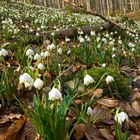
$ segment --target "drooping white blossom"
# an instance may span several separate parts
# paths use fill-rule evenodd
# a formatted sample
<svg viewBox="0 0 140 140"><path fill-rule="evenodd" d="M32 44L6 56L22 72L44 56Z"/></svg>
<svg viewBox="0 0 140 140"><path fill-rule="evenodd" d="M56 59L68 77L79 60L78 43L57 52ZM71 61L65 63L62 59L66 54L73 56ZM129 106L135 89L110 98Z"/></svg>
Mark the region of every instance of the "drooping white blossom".
<svg viewBox="0 0 140 140"><path fill-rule="evenodd" d="M1 49L0 52L0 56L4 56L2 57L8 56L8 51L5 49Z"/></svg>
<svg viewBox="0 0 140 140"><path fill-rule="evenodd" d="M94 82L95 82L93 78L88 74L86 74L86 76L84 78L84 85L88 85L93 83Z"/></svg>
<svg viewBox="0 0 140 140"><path fill-rule="evenodd" d="M93 115L93 111L91 107L88 107L87 110L86 114L89 116L92 116Z"/></svg>
<svg viewBox="0 0 140 140"><path fill-rule="evenodd" d="M37 78L34 83L34 87L39 90L41 90L41 89L43 86L44 82L39 78Z"/></svg>
<svg viewBox="0 0 140 140"><path fill-rule="evenodd" d="M43 70L45 68L44 65L45 64L39 63L38 65L38 69Z"/></svg>
<svg viewBox="0 0 140 140"><path fill-rule="evenodd" d="M119 122L117 123L121 124L125 121L129 121L127 120L129 119L127 113L123 112L119 112L121 113L116 114L114 118L116 122Z"/></svg>
<svg viewBox="0 0 140 140"><path fill-rule="evenodd" d="M108 84L114 81L114 78L112 76L108 75L106 78L106 83Z"/></svg>
<svg viewBox="0 0 140 140"><path fill-rule="evenodd" d="M56 100L62 100L62 96L59 90L58 89L53 87L51 91L49 93L49 100L53 101Z"/></svg>
<svg viewBox="0 0 140 140"><path fill-rule="evenodd" d="M28 49L26 52L26 56L30 56L34 55L34 51L32 49Z"/></svg>

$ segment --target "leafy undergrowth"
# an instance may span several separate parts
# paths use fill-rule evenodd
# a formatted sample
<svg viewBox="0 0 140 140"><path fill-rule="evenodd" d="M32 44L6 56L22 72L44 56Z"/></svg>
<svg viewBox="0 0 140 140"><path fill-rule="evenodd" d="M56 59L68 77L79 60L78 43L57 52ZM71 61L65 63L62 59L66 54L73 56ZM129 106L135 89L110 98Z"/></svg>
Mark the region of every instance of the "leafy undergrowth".
<svg viewBox="0 0 140 140"><path fill-rule="evenodd" d="M84 25L88 25L93 26L98 25L102 28L103 20L98 17L81 13L74 13L70 10L63 11L52 9L47 9L38 6L0 2L0 43L1 47L0 52L0 115L0 139L13 140L29 139L62 140L70 139L73 140L105 140L115 140L140 139L140 77L139 78L140 70L139 64L140 52L140 24L127 17L121 17L120 26L128 27L129 31L121 31L116 28L110 28L106 31L95 32L94 30L84 34L80 27ZM70 38L67 37L59 39L56 38L55 33L62 29L66 29L70 27L78 27L78 36ZM51 37L48 39L46 35L47 32L51 32Z"/></svg>

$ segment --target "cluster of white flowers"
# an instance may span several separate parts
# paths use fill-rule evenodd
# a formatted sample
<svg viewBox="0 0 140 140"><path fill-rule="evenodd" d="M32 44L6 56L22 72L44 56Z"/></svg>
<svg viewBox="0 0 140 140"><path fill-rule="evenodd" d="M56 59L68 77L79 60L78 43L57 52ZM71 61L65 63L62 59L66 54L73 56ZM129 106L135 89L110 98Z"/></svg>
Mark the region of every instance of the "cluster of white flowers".
<svg viewBox="0 0 140 140"><path fill-rule="evenodd" d="M25 73L19 77L19 83L22 84L22 82L25 86L25 88L27 88L31 89L34 83L34 81L31 76L27 73Z"/></svg>
<svg viewBox="0 0 140 140"><path fill-rule="evenodd" d="M40 90L43 86L44 82L40 79L38 78L34 81L32 77L27 73L25 73L19 77L19 84L24 84L25 86L25 88L29 88L31 91L31 89L33 86L37 89Z"/></svg>

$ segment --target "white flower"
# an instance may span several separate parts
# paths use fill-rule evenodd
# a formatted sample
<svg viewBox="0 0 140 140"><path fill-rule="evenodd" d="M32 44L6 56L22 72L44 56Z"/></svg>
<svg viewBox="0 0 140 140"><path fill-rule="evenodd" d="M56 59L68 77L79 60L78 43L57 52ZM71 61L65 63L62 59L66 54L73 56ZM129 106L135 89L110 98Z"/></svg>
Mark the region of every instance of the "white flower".
<svg viewBox="0 0 140 140"><path fill-rule="evenodd" d="M112 51L116 51L116 48L114 47L113 46Z"/></svg>
<svg viewBox="0 0 140 140"><path fill-rule="evenodd" d="M115 58L117 56L114 54L113 53L112 58Z"/></svg>
<svg viewBox="0 0 140 140"><path fill-rule="evenodd" d="M97 47L99 50L101 48L101 44L98 44Z"/></svg>
<svg viewBox="0 0 140 140"><path fill-rule="evenodd" d="M33 29L31 28L30 27L29 32L33 32Z"/></svg>
<svg viewBox="0 0 140 140"><path fill-rule="evenodd" d="M70 48L67 52L68 56L71 52L71 51Z"/></svg>
<svg viewBox="0 0 140 140"><path fill-rule="evenodd" d="M100 66L105 67L106 67L106 63L104 63Z"/></svg>
<svg viewBox="0 0 140 140"><path fill-rule="evenodd" d="M118 113L117 116L116 114L114 118L116 122L117 120L119 124L122 124L125 120L128 121L128 117L127 113L123 112Z"/></svg>
<svg viewBox="0 0 140 140"><path fill-rule="evenodd" d="M107 39L105 38L103 38L102 41L104 44L107 44Z"/></svg>
<svg viewBox="0 0 140 140"><path fill-rule="evenodd" d="M89 116L92 116L93 115L93 111L91 107L88 107L86 114Z"/></svg>
<svg viewBox="0 0 140 140"><path fill-rule="evenodd" d="M50 51L51 50L56 48L57 47L53 44L52 44L50 45L49 46Z"/></svg>
<svg viewBox="0 0 140 140"><path fill-rule="evenodd" d="M41 35L37 32L36 35L37 37Z"/></svg>
<svg viewBox="0 0 140 140"><path fill-rule="evenodd" d="M135 45L134 44L130 42L131 43L128 43L129 48L130 47L134 47Z"/></svg>
<svg viewBox="0 0 140 140"><path fill-rule="evenodd" d="M70 42L70 38L66 37L65 40L66 42Z"/></svg>
<svg viewBox="0 0 140 140"><path fill-rule="evenodd" d="M58 51L59 55L62 55L62 48L59 48Z"/></svg>
<svg viewBox="0 0 140 140"><path fill-rule="evenodd" d="M32 49L28 49L26 52L27 57L28 56L30 56L34 55L34 51Z"/></svg>
<svg viewBox="0 0 140 140"><path fill-rule="evenodd" d="M34 60L40 60L41 58L41 54L40 56L37 52L34 57Z"/></svg>
<svg viewBox="0 0 140 140"><path fill-rule="evenodd" d="M93 78L88 74L86 74L86 76L84 78L84 85L88 85L93 83L94 82L95 82Z"/></svg>
<svg viewBox="0 0 140 140"><path fill-rule="evenodd" d="M109 44L110 46L114 46L114 41L110 41Z"/></svg>
<svg viewBox="0 0 140 140"><path fill-rule="evenodd" d="M42 58L43 59L44 59L50 55L51 54L47 51L45 52L41 52L40 54Z"/></svg>
<svg viewBox="0 0 140 140"><path fill-rule="evenodd" d="M79 39L80 43L84 43L85 41L85 39L84 38L80 36L78 39Z"/></svg>
<svg viewBox="0 0 140 140"><path fill-rule="evenodd" d="M114 81L114 78L112 76L108 75L106 78L106 83L108 84Z"/></svg>
<svg viewBox="0 0 140 140"><path fill-rule="evenodd" d="M135 50L135 48L132 48L131 51L134 52Z"/></svg>
<svg viewBox="0 0 140 140"><path fill-rule="evenodd" d="M39 90L42 88L44 83L41 79L37 78L34 83L34 87Z"/></svg>
<svg viewBox="0 0 140 140"><path fill-rule="evenodd" d="M62 96L59 90L58 89L53 87L51 91L49 93L49 100L53 101L56 100L62 100Z"/></svg>
<svg viewBox="0 0 140 140"><path fill-rule="evenodd" d="M43 70L44 68L44 64L40 63L38 65L38 69Z"/></svg>
<svg viewBox="0 0 140 140"><path fill-rule="evenodd" d="M97 37L96 41L97 40L98 43L100 41L100 37Z"/></svg>
<svg viewBox="0 0 140 140"><path fill-rule="evenodd" d="M22 84L22 82L25 86L25 88L27 88L31 89L34 83L34 81L31 76L27 73L25 73L19 77L19 83Z"/></svg>
<svg viewBox="0 0 140 140"><path fill-rule="evenodd" d="M122 40L118 40L118 43L121 44L122 44Z"/></svg>
<svg viewBox="0 0 140 140"><path fill-rule="evenodd" d="M50 53L47 51L44 53L46 57L50 56Z"/></svg>
<svg viewBox="0 0 140 140"><path fill-rule="evenodd" d="M8 51L5 49L1 49L0 52L0 56L5 56L3 57L8 56Z"/></svg>
<svg viewBox="0 0 140 140"><path fill-rule="evenodd" d="M90 32L91 36L95 36L97 34L93 31Z"/></svg>

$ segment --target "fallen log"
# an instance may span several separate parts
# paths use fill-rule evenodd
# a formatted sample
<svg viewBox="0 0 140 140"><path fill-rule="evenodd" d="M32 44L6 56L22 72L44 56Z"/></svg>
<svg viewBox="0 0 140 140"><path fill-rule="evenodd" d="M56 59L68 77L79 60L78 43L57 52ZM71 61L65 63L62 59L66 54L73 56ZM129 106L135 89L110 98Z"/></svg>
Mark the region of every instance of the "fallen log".
<svg viewBox="0 0 140 140"><path fill-rule="evenodd" d="M111 23L107 22L104 23L100 25L92 26L88 25L79 27L79 28L77 27L70 28L64 29L62 29L58 31L50 31L46 33L42 33L39 35L43 37L44 35L47 39L51 39L52 37L52 33L54 33L55 38L60 39L64 39L66 37L70 38L74 38L74 37L78 36L78 31L80 27L80 30L84 33L82 34L86 35L90 34L91 31L98 32L102 32L106 30L109 30L113 28L113 25Z"/></svg>

